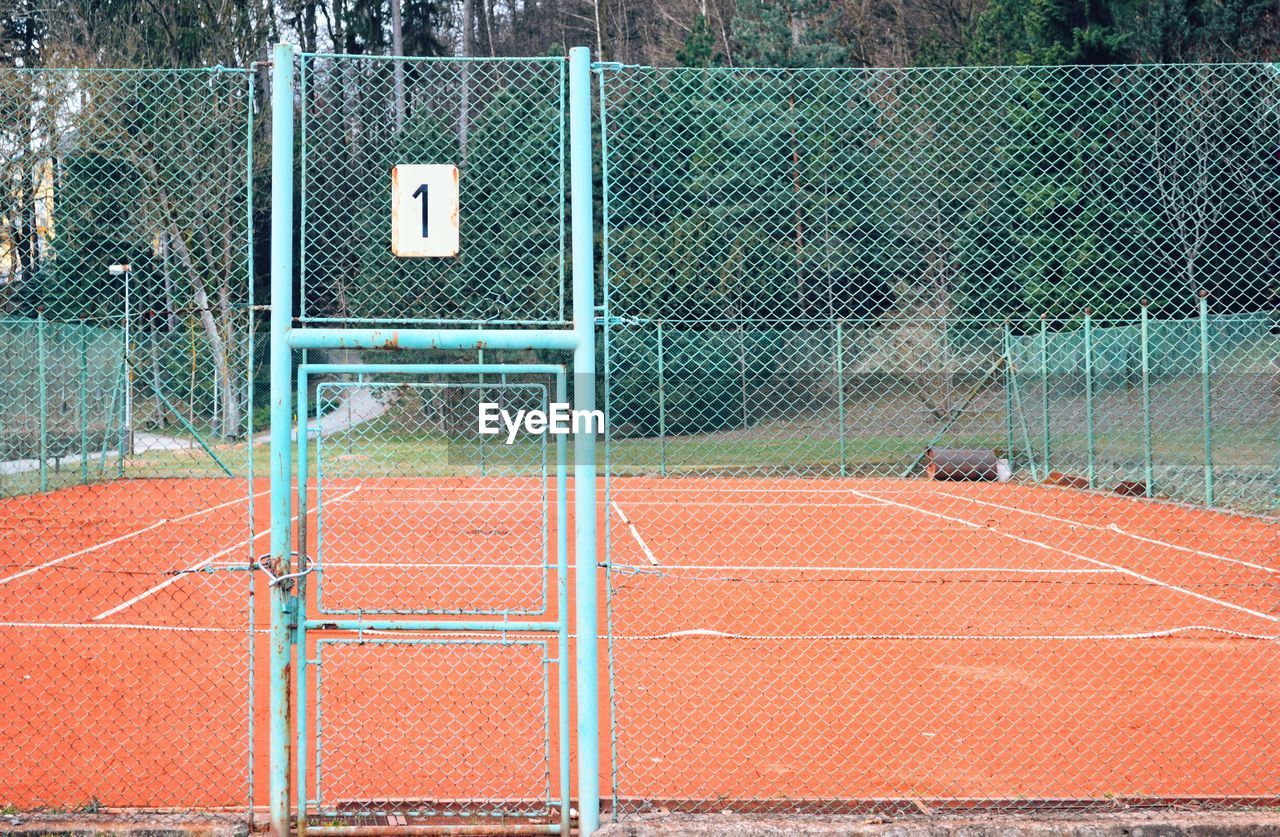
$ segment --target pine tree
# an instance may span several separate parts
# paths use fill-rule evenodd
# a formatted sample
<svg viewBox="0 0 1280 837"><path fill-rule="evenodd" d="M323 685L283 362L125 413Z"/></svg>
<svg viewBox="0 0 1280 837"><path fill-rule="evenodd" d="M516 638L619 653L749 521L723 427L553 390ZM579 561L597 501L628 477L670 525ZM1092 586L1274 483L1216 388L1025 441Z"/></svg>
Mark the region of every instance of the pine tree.
<svg viewBox="0 0 1280 837"><path fill-rule="evenodd" d="M722 57L714 50L714 40L707 17L704 13L698 13L683 44L675 53L677 64L687 67L700 67L719 66L722 62Z"/></svg>
<svg viewBox="0 0 1280 837"><path fill-rule="evenodd" d="M733 23L733 33L740 46L739 55L744 66L788 67L815 67L836 66L844 63L849 49L838 42L836 35L839 18L838 9L828 0L740 0Z"/></svg>
<svg viewBox="0 0 1280 837"><path fill-rule="evenodd" d="M1040 65L1124 63L1133 59L1133 33L1125 24L1128 17L1128 0L993 0L981 17L973 39L966 51L969 64L1007 64Z"/></svg>

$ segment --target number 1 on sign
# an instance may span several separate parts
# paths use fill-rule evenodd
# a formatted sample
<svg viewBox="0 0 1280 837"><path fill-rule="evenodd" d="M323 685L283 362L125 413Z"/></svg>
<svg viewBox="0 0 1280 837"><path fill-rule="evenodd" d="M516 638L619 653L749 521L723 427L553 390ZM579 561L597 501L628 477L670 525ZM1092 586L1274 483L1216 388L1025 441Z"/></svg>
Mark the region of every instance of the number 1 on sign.
<svg viewBox="0 0 1280 837"><path fill-rule="evenodd" d="M421 222L422 238L430 238L429 227L429 186L425 183L420 185L413 194L414 199L421 197Z"/></svg>

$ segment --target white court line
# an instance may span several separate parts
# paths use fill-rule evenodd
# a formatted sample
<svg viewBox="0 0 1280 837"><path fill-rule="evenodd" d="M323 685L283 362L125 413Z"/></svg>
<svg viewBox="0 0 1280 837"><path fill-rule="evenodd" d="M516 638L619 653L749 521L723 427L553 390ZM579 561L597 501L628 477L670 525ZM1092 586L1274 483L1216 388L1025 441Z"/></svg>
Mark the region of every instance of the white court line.
<svg viewBox="0 0 1280 837"><path fill-rule="evenodd" d="M629 529L633 537L638 544L645 555L653 566L660 566L657 558L649 548L641 536L635 525L631 522L618 504L616 500L610 500L610 505L622 521Z"/></svg>
<svg viewBox="0 0 1280 837"><path fill-rule="evenodd" d="M700 486L660 485L630 486L625 481L636 479L666 480L676 480L680 478L648 478L614 477L610 487L613 494L633 493L646 495L665 494L707 494L718 496L737 494L762 494L770 497L779 494L799 494L811 497L816 496L842 496L847 489L847 485L835 488L818 486L799 488L769 487L723 486L715 487L706 485L707 480ZM894 488L885 490L918 494L918 489ZM840 485L840 480L824 480L824 484ZM867 480L849 480L861 484Z"/></svg>
<svg viewBox="0 0 1280 837"><path fill-rule="evenodd" d="M0 579L0 584L5 584L64 562L124 541L168 524L190 519L237 504L244 503L247 498L241 497L229 502L206 508L174 518L165 518L142 528L49 561L37 566L29 568ZM269 489L252 495L247 499L254 499L270 494Z"/></svg>
<svg viewBox="0 0 1280 837"><path fill-rule="evenodd" d="M719 570L737 572L764 570L771 572L863 572L942 573L955 572L1016 573L1029 576L1105 576L1117 572L1101 567L1076 567L1057 570L1042 570L1026 567L856 567L824 566L820 564L795 564L791 566L778 566L774 564L662 564L663 570ZM548 570L549 564L538 563L528 564L478 563L466 561L412 562L395 562L325 561L324 567L373 567L386 570L402 567L408 570L452 570L463 568L478 567L482 570ZM608 564L624 575L631 564Z"/></svg>
<svg viewBox="0 0 1280 837"><path fill-rule="evenodd" d="M467 497L452 496L435 498L419 497L385 497L371 496L367 494L357 502L367 505L379 504L388 505L423 506L505 505L515 504L538 505L542 503L544 495L527 493L518 496L484 495L474 495Z"/></svg>
<svg viewBox="0 0 1280 837"><path fill-rule="evenodd" d="M515 569L550 569L552 565L541 563L530 563L514 564L504 563L450 562L342 562L326 561L317 563L317 567L330 568L340 567L345 568L396 568L419 569L454 568Z"/></svg>
<svg viewBox="0 0 1280 837"><path fill-rule="evenodd" d="M1015 641L1078 641L1125 640L1167 637L1186 632L1206 632L1269 642L1280 641L1276 636L1243 632L1214 626L1188 625L1144 632L1106 634L1054 635L906 634L792 635L742 635L707 629L693 629L653 635L612 635L614 641L647 641L691 637L703 637L748 640L807 641L904 640ZM269 628L235 628L109 623L0 622L0 629L66 629L133 630L161 632L195 633L270 634ZM371 629L363 632L370 635L411 636L452 636L475 637L475 632L428 632L399 630L389 631ZM530 632L530 636L554 635L552 632Z"/></svg>
<svg viewBox="0 0 1280 837"><path fill-rule="evenodd" d="M183 570L179 571L166 580L112 608L92 617L93 621L98 621L122 611L159 592L180 580L187 574L200 571L219 558L233 553L250 545L255 541L271 534L270 527L252 537L225 549ZM334 498L328 502L338 502L359 489L353 488L345 494ZM296 523L299 516L295 513L291 518L291 523Z"/></svg>
<svg viewBox="0 0 1280 837"><path fill-rule="evenodd" d="M1140 632L1101 634L1048 634L1044 635L994 634L896 634L888 633L809 635L757 635L739 634L710 629L690 629L651 635L613 635L612 640L648 641L695 637L763 641L773 640L790 641L869 641L892 640L1005 641L1078 641L1127 640L1168 637L1187 632L1211 632L1238 638L1275 642L1280 639L1274 635L1254 634L1215 626L1189 625Z"/></svg>
<svg viewBox="0 0 1280 837"><path fill-rule="evenodd" d="M771 571L810 572L835 572L854 573L861 572L933 574L944 573L976 573L995 574L999 573L1036 575L1049 574L1076 575L1113 574L1116 570L1104 568L1061 568L1057 569L990 567L913 567L861 566L793 565L712 565L664 564L663 570ZM611 564L614 568L630 566L621 564Z"/></svg>
<svg viewBox="0 0 1280 837"><path fill-rule="evenodd" d="M1025 514L1095 530L1114 533L1140 541L1208 558L1236 564L1270 573L1280 572L1280 568L1274 568L1248 561L1192 548L1128 532L1122 529L1115 523L1105 526L1006 505L990 502L938 490L940 495L1008 511Z"/></svg>
<svg viewBox="0 0 1280 837"><path fill-rule="evenodd" d="M487 497L483 499L460 501L455 498L428 499L418 498L374 499L366 497L350 502L360 505L421 505L437 507L488 506L504 509L524 507L526 513L538 513L544 504L542 497L529 497L513 499ZM783 512L792 511L803 511L814 507L843 509L876 508L878 503L840 502L808 502L798 499L789 501L716 501L699 506L700 510L723 508L773 508ZM652 506L656 507L689 506L689 499L684 497L672 497L668 499L625 500L629 506ZM645 496L652 498L654 493L645 492Z"/></svg>
<svg viewBox="0 0 1280 837"><path fill-rule="evenodd" d="M698 512L720 508L741 508L758 507L773 508L785 511L803 511L814 507L835 508L876 508L880 504L869 502L865 503L843 502L767 502L745 502L732 501L728 502L717 502L696 506ZM687 499L673 498L666 500L657 499L643 500L627 500L629 506L651 506L668 507L674 505L694 509Z"/></svg>
<svg viewBox="0 0 1280 837"><path fill-rule="evenodd" d="M723 638L745 640L808 641L905 640L1018 641L1079 641L1126 640L1167 637L1188 632L1216 633L1234 637L1272 642L1280 641L1276 636L1243 632L1214 626L1187 625L1143 632L1106 634L1052 635L910 634L792 635L742 635L707 629L693 629L654 635L613 635L614 641L646 641L693 637ZM0 629L67 629L134 630L160 632L193 633L270 634L268 627L255 629L188 626L170 626L122 623L58 623L36 622L0 622ZM437 632L365 630L366 634L400 636L475 636L474 632ZM530 632L531 636L553 635L552 632Z"/></svg>
<svg viewBox="0 0 1280 837"><path fill-rule="evenodd" d="M470 500L444 499L438 501L420 500L391 500L362 498L347 501L346 506L371 507L398 510L403 514L418 514L428 512L453 516L477 511L493 515L529 517L541 515L548 504L543 498Z"/></svg>
<svg viewBox="0 0 1280 837"><path fill-rule="evenodd" d="M906 503L876 496L849 488L849 492L859 496L961 525L975 530L989 532L1003 538L1057 552L1095 565L1108 568L1176 592L1273 622L1280 622L1280 617L1251 609L1237 604L1219 599L1142 574L1118 565L1112 564L1038 541L1009 533L961 518L936 512Z"/></svg>
<svg viewBox="0 0 1280 837"><path fill-rule="evenodd" d="M1115 570L1104 568L1061 568L1057 569L990 567L897 567L875 566L780 565L718 565L662 564L663 570L765 571L776 572L837 572L844 573L961 574L965 573L1043 575L1102 575L1115 574ZM460 562L323 562L325 568L432 569L446 569L469 568L535 570L540 569L552 569L551 565L540 563L495 563L458 561ZM625 575L631 565L611 564L612 568Z"/></svg>
<svg viewBox="0 0 1280 837"><path fill-rule="evenodd" d="M184 632L205 632L246 634L250 633L269 634L270 628L259 628L255 629L187 626L173 626L119 623L60 623L38 622L0 622L0 628L82 629L95 629L161 631Z"/></svg>

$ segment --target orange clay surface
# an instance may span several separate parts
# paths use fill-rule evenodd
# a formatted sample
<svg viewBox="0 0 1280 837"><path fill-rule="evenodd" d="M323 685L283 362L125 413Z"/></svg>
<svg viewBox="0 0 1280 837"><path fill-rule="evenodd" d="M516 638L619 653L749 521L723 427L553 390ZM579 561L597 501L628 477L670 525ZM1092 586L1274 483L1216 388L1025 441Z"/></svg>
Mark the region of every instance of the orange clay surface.
<svg viewBox="0 0 1280 837"><path fill-rule="evenodd" d="M608 683L601 683L603 785L623 799L727 807L763 799L784 810L827 799L1016 800L1134 797L1273 800L1280 794L1280 525L1268 520L1055 487L864 479L614 478L607 507L612 573L599 572L602 632L611 626L612 659L601 641L601 673L613 672L612 735ZM267 484L252 487L255 530L246 527L248 485L234 480L128 480L0 501L0 806L222 807L266 802L268 589L263 574L245 568L267 548ZM322 742L308 747L308 792L328 809L375 798L413 809L428 801L545 799L560 786L556 636L312 632L309 637L307 718ZM510 620L557 618L555 494L536 481L466 479L345 480L326 483L320 549L323 599L309 576L309 610L364 610L367 619L511 610ZM316 555L316 515L307 514L308 553Z"/></svg>

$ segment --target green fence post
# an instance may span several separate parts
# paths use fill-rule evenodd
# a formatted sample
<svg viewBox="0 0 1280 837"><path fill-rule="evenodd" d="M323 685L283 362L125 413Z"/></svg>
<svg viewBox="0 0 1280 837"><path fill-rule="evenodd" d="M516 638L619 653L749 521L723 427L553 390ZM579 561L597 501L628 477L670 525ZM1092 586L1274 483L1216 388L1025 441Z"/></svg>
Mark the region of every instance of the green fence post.
<svg viewBox="0 0 1280 837"><path fill-rule="evenodd" d="M1004 360L1012 386L1012 410L1017 414L1016 427L1021 433L1023 448L1027 457L1027 466L1033 481L1039 481L1038 467L1034 448L1031 441L1029 425L1026 416L1026 407L1017 376L1018 367L1014 360L1014 344L1011 333L1007 333ZM1010 468L1013 469L1012 447L1014 443L1011 436L1011 451L1009 456Z"/></svg>
<svg viewBox="0 0 1280 837"><path fill-rule="evenodd" d="M843 344L843 320L837 320L835 324L835 363L838 417L838 439L841 477L847 476L847 444L845 422L845 418Z"/></svg>
<svg viewBox="0 0 1280 837"><path fill-rule="evenodd" d="M661 476L667 476L666 439L665 384L664 344L663 335L663 324L660 319L657 323L657 359L659 430L660 470Z"/></svg>
<svg viewBox="0 0 1280 837"><path fill-rule="evenodd" d="M44 307L40 305L37 309L37 353L38 375L38 407L39 439L38 443L40 490L43 492L48 490L48 420L47 397L47 361L46 352Z"/></svg>
<svg viewBox="0 0 1280 837"><path fill-rule="evenodd" d="M80 459L82 484L88 484L88 372L87 330L82 322L80 328L80 358L79 393Z"/></svg>
<svg viewBox="0 0 1280 837"><path fill-rule="evenodd" d="M121 375L123 383L122 399L118 440L118 476L123 478L125 469L125 458L128 451L132 403L132 373L130 367L130 335L127 314L122 334L123 342L121 361Z"/></svg>
<svg viewBox="0 0 1280 837"><path fill-rule="evenodd" d="M1143 429L1144 473L1144 492L1147 497L1153 496L1153 458L1150 381L1149 332L1149 300L1144 298L1141 302L1140 347Z"/></svg>
<svg viewBox="0 0 1280 837"><path fill-rule="evenodd" d="M1006 439L1005 456L1009 463L1010 471L1014 469L1015 423L1013 390L1015 386L1014 377L1015 373L1012 361L1011 334L1011 327L1007 318L1002 325L1002 335L1004 366L1004 392L1006 427Z"/></svg>
<svg viewBox="0 0 1280 837"><path fill-rule="evenodd" d="M1212 445L1211 361L1207 303L1208 291L1201 289L1198 293L1199 333L1200 339L1203 428L1204 489L1206 505L1213 506L1215 501L1215 492Z"/></svg>
<svg viewBox="0 0 1280 837"><path fill-rule="evenodd" d="M116 374L114 378L106 419L104 423L101 438L98 475L100 479L105 478L107 456L111 448L115 422L122 419L123 414L122 401L123 388L122 383L123 374ZM123 373L123 366L118 372Z"/></svg>
<svg viewBox="0 0 1280 837"><path fill-rule="evenodd" d="M1084 312L1084 335L1085 353L1084 360L1087 456L1087 478L1089 487L1094 489L1096 480L1096 449L1094 408L1093 367L1092 316L1091 308L1085 307Z"/></svg>
<svg viewBox="0 0 1280 837"><path fill-rule="evenodd" d="M124 400L119 463L119 475L123 478L125 466L125 456L133 453L134 414L132 386L133 378L132 364L131 287L131 264L123 264L122 267L124 279L123 359L125 380Z"/></svg>
<svg viewBox="0 0 1280 837"><path fill-rule="evenodd" d="M271 166L270 431L270 560L275 576L291 573L292 387L292 355L287 339L293 310L294 88L294 46L276 43L273 50ZM290 685L292 654L289 619L290 590L280 583L270 586L269 731L269 775L268 802L271 833L276 837L286 837L290 832L290 766L291 702ZM305 434L306 416L300 416L299 431Z"/></svg>
<svg viewBox="0 0 1280 837"><path fill-rule="evenodd" d="M748 425L747 383L746 342L744 325L740 321L738 326L739 340L739 358L741 414L742 428L746 429Z"/></svg>
<svg viewBox="0 0 1280 837"><path fill-rule="evenodd" d="M1050 402L1048 368L1047 327L1047 313L1042 313L1040 319L1040 365L1042 412L1042 461L1047 479L1050 469Z"/></svg>

